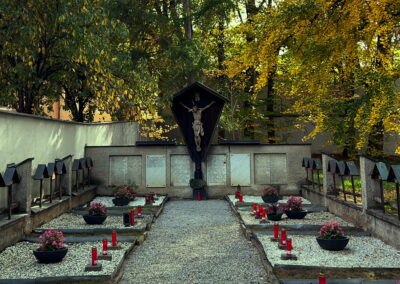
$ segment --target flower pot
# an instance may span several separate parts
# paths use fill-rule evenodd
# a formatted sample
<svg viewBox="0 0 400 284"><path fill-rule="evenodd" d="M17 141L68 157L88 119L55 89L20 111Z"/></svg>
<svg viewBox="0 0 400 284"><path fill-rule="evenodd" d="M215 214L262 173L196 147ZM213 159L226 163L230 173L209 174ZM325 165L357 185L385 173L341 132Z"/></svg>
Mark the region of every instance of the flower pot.
<svg viewBox="0 0 400 284"><path fill-rule="evenodd" d="M264 202L267 203L275 203L279 201L280 199L280 197L275 195L271 195L269 196L261 196Z"/></svg>
<svg viewBox="0 0 400 284"><path fill-rule="evenodd" d="M326 250L339 251L344 249L349 241L349 239L348 237L344 237L339 239L324 239L317 237L316 239L321 248Z"/></svg>
<svg viewBox="0 0 400 284"><path fill-rule="evenodd" d="M113 202L115 206L125 206L129 204L130 200L131 199L125 198L127 199L116 198L111 200L113 201L111 202Z"/></svg>
<svg viewBox="0 0 400 284"><path fill-rule="evenodd" d="M88 215L83 215L83 217L86 223L89 224L101 224L106 220L107 216L105 215L92 215L86 214Z"/></svg>
<svg viewBox="0 0 400 284"><path fill-rule="evenodd" d="M68 248L66 247L61 248L61 249L53 251L42 251L38 249L37 249L33 251L34 255L40 264L41 263L54 263L62 261L63 257L64 258L68 251Z"/></svg>
<svg viewBox="0 0 400 284"><path fill-rule="evenodd" d="M267 219L273 221L277 221L281 220L283 214L267 213Z"/></svg>
<svg viewBox="0 0 400 284"><path fill-rule="evenodd" d="M294 219L302 219L306 216L308 212L304 210L300 211L296 211L289 210L285 211L285 214L289 217L287 218Z"/></svg>

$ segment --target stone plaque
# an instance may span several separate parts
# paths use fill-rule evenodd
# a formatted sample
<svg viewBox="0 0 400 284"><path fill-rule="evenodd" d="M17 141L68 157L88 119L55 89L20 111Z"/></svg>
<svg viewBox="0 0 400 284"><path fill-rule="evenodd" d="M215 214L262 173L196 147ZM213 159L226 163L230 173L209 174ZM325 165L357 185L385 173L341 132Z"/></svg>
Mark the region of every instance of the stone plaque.
<svg viewBox="0 0 400 284"><path fill-rule="evenodd" d="M270 159L271 167L270 165L271 179L271 184L286 184L287 182L287 173L286 154L270 154Z"/></svg>
<svg viewBox="0 0 400 284"><path fill-rule="evenodd" d="M141 186L142 180L141 182L142 172L142 160L141 156L110 156L110 162L109 185L117 185L130 184L134 183Z"/></svg>
<svg viewBox="0 0 400 284"><path fill-rule="evenodd" d="M191 177L191 160L189 155L171 155L171 186L189 186L189 182Z"/></svg>
<svg viewBox="0 0 400 284"><path fill-rule="evenodd" d="M146 187L165 187L166 185L166 160L165 155L146 155Z"/></svg>
<svg viewBox="0 0 400 284"><path fill-rule="evenodd" d="M219 154L221 155L209 155L207 158L207 184L212 186L213 185L226 185L226 155Z"/></svg>
<svg viewBox="0 0 400 284"><path fill-rule="evenodd" d="M250 154L231 154L230 157L230 167L231 185L234 186L240 185L243 186L250 186Z"/></svg>
<svg viewBox="0 0 400 284"><path fill-rule="evenodd" d="M255 184L286 184L287 172L286 158L286 154L255 154L254 162L255 172Z"/></svg>

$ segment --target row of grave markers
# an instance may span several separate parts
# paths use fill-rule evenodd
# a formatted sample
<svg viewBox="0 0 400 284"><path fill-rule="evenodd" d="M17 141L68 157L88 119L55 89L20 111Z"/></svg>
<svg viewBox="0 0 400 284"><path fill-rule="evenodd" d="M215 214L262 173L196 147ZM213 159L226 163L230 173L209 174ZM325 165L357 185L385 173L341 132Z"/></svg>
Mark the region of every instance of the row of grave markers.
<svg viewBox="0 0 400 284"><path fill-rule="evenodd" d="M356 197L362 198L362 204L365 209L369 209L378 207L385 212L385 201L383 181L394 183L396 188L396 202L399 220L400 218L400 194L399 190L400 184L400 165L387 165L382 162L376 161L370 158L362 156L360 158L360 170L357 166L355 161L338 161L326 154L322 154L322 161L318 158L311 158L305 157L302 161L302 167L304 167L307 174L307 182L309 179L309 173L311 173L311 178L312 188L315 189L316 183L320 192L322 191L327 194L336 194L340 191L337 187L337 176L339 177L342 185L341 189L345 201L347 201L346 195L352 195L354 203L357 203ZM362 194L355 192L354 177L359 176L361 177ZM352 191L346 190L344 183L344 177L350 177L352 187ZM321 184L319 175L322 170L323 174L323 183ZM314 182L314 171L317 175L318 183Z"/></svg>
<svg viewBox="0 0 400 284"><path fill-rule="evenodd" d="M39 164L36 169L35 173L31 179L40 181L39 206L41 209L43 201L43 179L49 179L50 194L49 197L49 203L52 203L54 194L53 189L53 179L56 181L54 186L57 191L59 199L61 200L63 195L62 184L64 175L67 174L67 167L65 161L73 156L69 155L61 159L57 159L53 162L47 164ZM32 157L17 164L8 164L3 177L0 172L0 187L7 187L7 211L8 219L11 219L12 211L20 206L13 198L13 185L19 185L24 176L31 176L30 175ZM79 171L82 171L82 190L84 190L85 183L90 186L90 172L93 166L93 160L89 157L73 160L71 171L76 173L75 185L74 187L76 192L78 192L79 184L79 178L78 180ZM19 172L17 168L29 162L28 173L25 175ZM26 206L20 211L27 211ZM87 170L86 180L85 178L85 169ZM32 200L26 200L26 202L30 202ZM26 183L22 186L28 186Z"/></svg>

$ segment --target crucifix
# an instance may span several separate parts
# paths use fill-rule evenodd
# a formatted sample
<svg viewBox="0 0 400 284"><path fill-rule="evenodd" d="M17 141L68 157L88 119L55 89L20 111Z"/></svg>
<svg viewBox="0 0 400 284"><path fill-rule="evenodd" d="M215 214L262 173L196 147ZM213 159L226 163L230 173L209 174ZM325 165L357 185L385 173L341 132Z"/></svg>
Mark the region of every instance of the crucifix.
<svg viewBox="0 0 400 284"><path fill-rule="evenodd" d="M190 112L194 113L193 114L194 122L193 120L192 126L194 133L194 138L197 152L201 152L201 148L200 146L201 140L201 136L204 136L203 123L202 125L201 118L202 112L208 108L213 104L216 102L212 101L211 103L206 106L202 108L197 107L193 102L193 108L190 108L182 103L183 102L179 103Z"/></svg>

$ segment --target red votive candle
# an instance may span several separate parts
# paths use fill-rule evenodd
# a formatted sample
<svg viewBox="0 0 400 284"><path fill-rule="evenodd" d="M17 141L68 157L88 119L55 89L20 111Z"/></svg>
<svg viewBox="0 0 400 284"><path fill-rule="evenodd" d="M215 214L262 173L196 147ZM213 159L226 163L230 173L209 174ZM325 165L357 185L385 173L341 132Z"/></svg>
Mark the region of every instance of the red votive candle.
<svg viewBox="0 0 400 284"><path fill-rule="evenodd" d="M91 253L91 257L92 263L91 261L92 266L96 266L97 264L97 249L96 247L92 247Z"/></svg>
<svg viewBox="0 0 400 284"><path fill-rule="evenodd" d="M235 193L235 198L238 198L240 193L237 191Z"/></svg>
<svg viewBox="0 0 400 284"><path fill-rule="evenodd" d="M130 212L130 222L131 226L134 226L135 221L134 218L134 212L136 211L132 210Z"/></svg>
<svg viewBox="0 0 400 284"><path fill-rule="evenodd" d="M103 255L107 255L108 247L108 243L107 239L103 239L102 244L103 242L103 249L102 253Z"/></svg>
<svg viewBox="0 0 400 284"><path fill-rule="evenodd" d="M260 213L261 216L261 212L263 211L263 206L261 205L259 205L258 210Z"/></svg>
<svg viewBox="0 0 400 284"><path fill-rule="evenodd" d="M115 247L117 246L117 235L115 230L113 230L112 233L112 246Z"/></svg>
<svg viewBox="0 0 400 284"><path fill-rule="evenodd" d="M326 277L323 276L319 276L319 284L326 284Z"/></svg>
<svg viewBox="0 0 400 284"><path fill-rule="evenodd" d="M142 211L142 207L140 206L139 205L137 209L138 215L139 216L141 216Z"/></svg>
<svg viewBox="0 0 400 284"><path fill-rule="evenodd" d="M202 193L198 192L197 197L197 201L201 201L201 194Z"/></svg>
<svg viewBox="0 0 400 284"><path fill-rule="evenodd" d="M261 214L262 218L266 218L266 210L263 210Z"/></svg>
<svg viewBox="0 0 400 284"><path fill-rule="evenodd" d="M285 245L286 243L286 230L282 229L281 232L281 237L280 241L282 245Z"/></svg>
<svg viewBox="0 0 400 284"><path fill-rule="evenodd" d="M278 224L274 224L273 229L274 233L274 237L276 240L279 236L279 226Z"/></svg>
<svg viewBox="0 0 400 284"><path fill-rule="evenodd" d="M257 209L257 204L255 203L253 203L253 212L256 213Z"/></svg>
<svg viewBox="0 0 400 284"><path fill-rule="evenodd" d="M287 239L286 246L286 255L289 256L291 255L292 245L292 239L288 238L290 239Z"/></svg>
<svg viewBox="0 0 400 284"><path fill-rule="evenodd" d="M239 195L239 202L243 202L243 196L241 195Z"/></svg>

